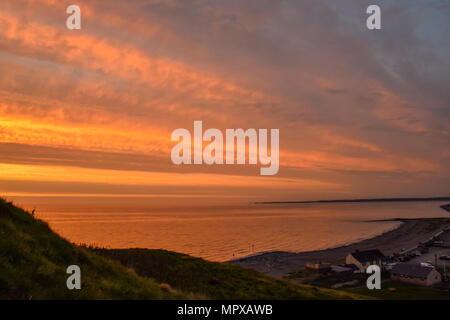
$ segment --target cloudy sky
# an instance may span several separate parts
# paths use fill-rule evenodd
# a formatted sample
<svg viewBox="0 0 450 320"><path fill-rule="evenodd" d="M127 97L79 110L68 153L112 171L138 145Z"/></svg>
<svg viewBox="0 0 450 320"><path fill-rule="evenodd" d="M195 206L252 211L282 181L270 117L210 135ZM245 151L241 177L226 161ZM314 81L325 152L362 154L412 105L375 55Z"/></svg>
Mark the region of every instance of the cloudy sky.
<svg viewBox="0 0 450 320"><path fill-rule="evenodd" d="M126 0L1 0L0 5L0 193L13 197L98 197L114 195L119 199L145 198L160 204L209 201L309 200L333 198L448 195L450 184L450 3L446 0L345 1L305 0ZM171 132L178 127L193 130L193 120L203 120L203 128L278 128L280 132L280 172L275 176L261 177L258 166L176 166L171 163L170 152L175 143L170 141ZM369 4L379 4L382 9L382 30L371 31L366 28L366 9ZM76 2L82 10L82 30L66 29L66 7Z"/></svg>

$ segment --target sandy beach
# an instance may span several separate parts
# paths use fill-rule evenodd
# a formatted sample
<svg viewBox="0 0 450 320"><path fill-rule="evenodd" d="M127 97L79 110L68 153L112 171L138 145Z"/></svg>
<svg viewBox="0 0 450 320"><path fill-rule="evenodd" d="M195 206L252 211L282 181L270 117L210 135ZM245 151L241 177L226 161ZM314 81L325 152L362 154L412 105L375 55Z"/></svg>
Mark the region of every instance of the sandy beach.
<svg viewBox="0 0 450 320"><path fill-rule="evenodd" d="M425 218L420 219L401 219L381 220L384 221L399 221L403 223L397 228L372 238L355 243L347 245L329 249L305 252L268 252L260 254L229 261L229 263L245 267L249 267L272 276L281 277L287 274L304 268L307 262L311 261L332 262L343 262L347 254L355 250L360 250L379 249L386 255L390 255L395 252L399 253L402 249L409 250L414 248L421 242L425 242L442 230L450 227L450 218Z"/></svg>

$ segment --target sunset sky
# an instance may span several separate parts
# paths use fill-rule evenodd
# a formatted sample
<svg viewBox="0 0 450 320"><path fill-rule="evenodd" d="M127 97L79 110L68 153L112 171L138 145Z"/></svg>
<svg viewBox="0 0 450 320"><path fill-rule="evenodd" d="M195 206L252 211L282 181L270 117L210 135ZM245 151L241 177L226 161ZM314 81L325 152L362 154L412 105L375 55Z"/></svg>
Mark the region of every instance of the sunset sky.
<svg viewBox="0 0 450 320"><path fill-rule="evenodd" d="M232 202L327 199L366 197L448 196L450 189L450 2L435 0L356 1L278 0L75 0L1 0L0 5L0 194L19 199L116 197L125 201L138 197L161 204L209 201ZM169 139L173 130L183 128L193 131L193 120L203 120L203 128L265 128L280 129L280 170L276 176L259 176L259 166L218 165L178 166L171 164L170 153L175 143ZM371 31L366 28L366 6L377 3L382 7L382 30ZM66 29L66 6L78 3L82 12L82 30Z"/></svg>

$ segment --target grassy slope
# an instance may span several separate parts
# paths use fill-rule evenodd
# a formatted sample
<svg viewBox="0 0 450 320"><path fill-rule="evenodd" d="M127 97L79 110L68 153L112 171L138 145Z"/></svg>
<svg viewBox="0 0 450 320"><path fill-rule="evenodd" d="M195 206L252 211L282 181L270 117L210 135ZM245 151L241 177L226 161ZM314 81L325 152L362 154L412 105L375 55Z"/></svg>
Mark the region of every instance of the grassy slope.
<svg viewBox="0 0 450 320"><path fill-rule="evenodd" d="M51 231L46 223L33 218L30 214L0 199L0 299L118 299L122 298L137 299L175 298L180 297L166 290L152 280L139 277L128 270L120 264L89 252L70 243ZM67 265L78 264L81 269L82 290L68 290L66 286L66 280L69 275L66 272Z"/></svg>
<svg viewBox="0 0 450 320"><path fill-rule="evenodd" d="M362 298L359 294L317 288L309 286L302 286L269 277L253 270L225 264L211 262L181 254L160 250L133 249L121 250L91 250L73 245L50 230L46 223L36 219L29 213L0 199L0 299L160 299L182 298L245 299L341 299ZM82 290L67 290L66 285L66 267L72 264L79 265L81 269Z"/></svg>
<svg viewBox="0 0 450 320"><path fill-rule="evenodd" d="M267 276L254 270L227 264L206 261L202 259L183 254L162 250L134 249L94 249L93 251L112 259L116 260L133 269L141 276L153 278L160 282L167 283L172 287L187 292L191 292L215 299L338 299L361 298L360 296L338 291L303 285L299 285Z"/></svg>
<svg viewBox="0 0 450 320"><path fill-rule="evenodd" d="M326 276L321 276L312 271L307 270L303 270L290 275L289 278L297 283L307 283L315 286L331 288L332 284L350 282L357 279L357 284L344 286L338 290L363 295L374 299L389 300L450 300L450 291L429 287L404 283L403 282L391 280L389 273L385 272L382 275L381 290L369 290L366 285L367 275L363 274L336 275Z"/></svg>
<svg viewBox="0 0 450 320"><path fill-rule="evenodd" d="M361 286L353 288L348 288L344 291L360 294L364 294L372 297L376 299L389 300L450 300L450 291L441 290L433 288L409 284L398 281L394 281L389 279L390 280L383 280L381 286L382 290L372 290L368 291L366 286Z"/></svg>

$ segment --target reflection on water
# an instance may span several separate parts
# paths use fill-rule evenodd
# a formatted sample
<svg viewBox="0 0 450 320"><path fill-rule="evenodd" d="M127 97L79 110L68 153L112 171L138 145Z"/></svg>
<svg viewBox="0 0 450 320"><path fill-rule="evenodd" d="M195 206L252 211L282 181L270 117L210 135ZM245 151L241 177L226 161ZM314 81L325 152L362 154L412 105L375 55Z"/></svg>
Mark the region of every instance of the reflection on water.
<svg viewBox="0 0 450 320"><path fill-rule="evenodd" d="M255 205L214 208L191 208L177 211L131 207L117 209L97 206L94 211L80 206L75 206L47 205L39 207L38 216L47 221L53 229L73 242L92 244L112 248L127 248L131 247L160 248L181 252L217 261L223 261L260 252L277 250L304 251L328 248L374 236L398 226L399 222L364 222L370 220L396 218L441 217L450 216L440 208L441 202L404 202L398 203L301 204L267 205Z"/></svg>

